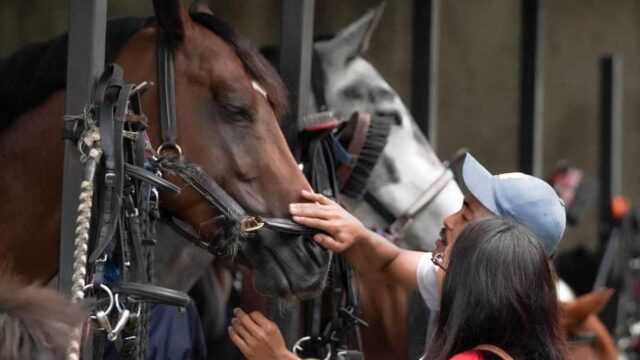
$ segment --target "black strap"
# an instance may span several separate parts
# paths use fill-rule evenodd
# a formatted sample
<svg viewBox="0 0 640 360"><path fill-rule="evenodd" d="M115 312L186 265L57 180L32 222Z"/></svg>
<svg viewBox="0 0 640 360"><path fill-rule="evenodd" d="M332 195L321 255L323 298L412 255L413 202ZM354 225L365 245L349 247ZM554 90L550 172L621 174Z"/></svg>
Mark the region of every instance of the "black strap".
<svg viewBox="0 0 640 360"><path fill-rule="evenodd" d="M161 34L157 43L157 77L159 84L157 93L158 97L160 120L162 129L161 140L163 146L175 146L177 143L177 122L175 102L175 83L174 50L167 39L165 34Z"/></svg>
<svg viewBox="0 0 640 360"><path fill-rule="evenodd" d="M143 181L156 187L160 190L174 195L180 194L181 190L178 186L160 177L141 167L132 165L128 163L124 163L124 168L125 174L133 177L141 181Z"/></svg>
<svg viewBox="0 0 640 360"><path fill-rule="evenodd" d="M326 101L325 90L325 86L326 78L322 64L321 57L317 50L313 47L312 56L311 81L313 95L315 100L316 106L318 112L322 112L328 110L328 105Z"/></svg>
<svg viewBox="0 0 640 360"><path fill-rule="evenodd" d="M112 291L129 296L131 302L158 303L162 303L175 306L186 307L190 301L189 296L183 292L149 284L134 283L126 282L120 282L112 285Z"/></svg>

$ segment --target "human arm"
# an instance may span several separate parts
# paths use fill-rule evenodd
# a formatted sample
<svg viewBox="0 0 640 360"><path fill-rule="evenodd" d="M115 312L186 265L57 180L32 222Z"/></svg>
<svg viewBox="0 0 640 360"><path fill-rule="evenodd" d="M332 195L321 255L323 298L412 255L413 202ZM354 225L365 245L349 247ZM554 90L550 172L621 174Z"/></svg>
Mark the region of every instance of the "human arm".
<svg viewBox="0 0 640 360"><path fill-rule="evenodd" d="M297 356L287 349L285 345L284 340L276 324L271 321L259 312L255 311L248 314L236 307L233 312L236 317L232 318L231 325L228 329L229 335L231 340L248 360L300 360Z"/></svg>
<svg viewBox="0 0 640 360"><path fill-rule="evenodd" d="M316 242L327 249L338 252L343 252L351 266L362 276L371 276L380 277L387 282L397 284L409 289L418 290L416 274L419 261L424 253L401 249L381 236L369 230L356 218L339 205L320 194L303 191L302 196L311 203L298 203L290 205L290 212L296 222L323 231L313 236Z"/></svg>

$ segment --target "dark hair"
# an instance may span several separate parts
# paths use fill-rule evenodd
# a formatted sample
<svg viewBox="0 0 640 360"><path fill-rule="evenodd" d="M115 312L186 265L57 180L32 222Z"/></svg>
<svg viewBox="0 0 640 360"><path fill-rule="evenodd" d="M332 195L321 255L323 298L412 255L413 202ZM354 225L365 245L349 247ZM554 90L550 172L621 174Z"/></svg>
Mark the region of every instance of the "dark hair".
<svg viewBox="0 0 640 360"><path fill-rule="evenodd" d="M442 291L441 309L436 328L424 359L446 360L458 353L469 350L480 344L490 344L500 347L516 359L540 359L559 360L564 358L565 346L559 323L559 308L555 285L555 277L546 252L534 233L513 221L497 218L489 218L472 222L465 227L456 240L452 248ZM487 353L486 358L491 359L492 355Z"/></svg>
<svg viewBox="0 0 640 360"><path fill-rule="evenodd" d="M13 54L5 58L0 58L0 131L19 115L43 103L56 91L64 89L66 85L68 40L68 34L63 34L51 40L28 44ZM288 111L287 91L276 71L251 43L222 21L210 15L202 13L194 13L190 16L197 23L203 26L222 38L232 48L243 63L247 72L258 81L268 94L269 100L274 109L276 116L280 117ZM154 18L127 17L108 21L106 31L105 65L113 62L123 47L135 33L154 24Z"/></svg>

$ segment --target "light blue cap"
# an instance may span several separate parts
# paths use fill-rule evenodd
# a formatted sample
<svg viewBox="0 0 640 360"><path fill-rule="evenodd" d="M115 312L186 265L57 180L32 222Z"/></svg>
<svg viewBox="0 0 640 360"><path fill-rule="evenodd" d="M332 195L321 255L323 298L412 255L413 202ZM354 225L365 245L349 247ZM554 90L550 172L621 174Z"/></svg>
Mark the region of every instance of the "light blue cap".
<svg viewBox="0 0 640 360"><path fill-rule="evenodd" d="M493 175L480 164L474 157L467 153L454 168L456 179L465 194L471 194L483 205L493 213L498 216L511 219L529 228L540 238L545 248L550 254L554 251L564 232L566 224L566 216L564 204L550 185L539 178L521 173L512 173Z"/></svg>

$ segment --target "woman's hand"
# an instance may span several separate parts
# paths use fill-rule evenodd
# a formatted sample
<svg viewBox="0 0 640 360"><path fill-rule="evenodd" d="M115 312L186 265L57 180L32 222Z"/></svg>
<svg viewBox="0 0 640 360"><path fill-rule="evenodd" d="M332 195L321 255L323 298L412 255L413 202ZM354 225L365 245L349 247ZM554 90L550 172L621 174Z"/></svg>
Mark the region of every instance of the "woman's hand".
<svg viewBox="0 0 640 360"><path fill-rule="evenodd" d="M310 203L296 203L290 204L289 210L293 220L299 224L314 228L324 232L314 235L314 240L319 244L329 250L341 252L347 249L360 240L364 238L368 235L368 230L360 221L339 205L322 195L302 190L302 195L305 199L310 201Z"/></svg>
<svg viewBox="0 0 640 360"><path fill-rule="evenodd" d="M230 338L248 360L291 360L299 358L287 350L282 336L276 324L271 321L259 312L255 311L247 314L237 307L233 312L235 316L231 321L231 325L228 329Z"/></svg>

